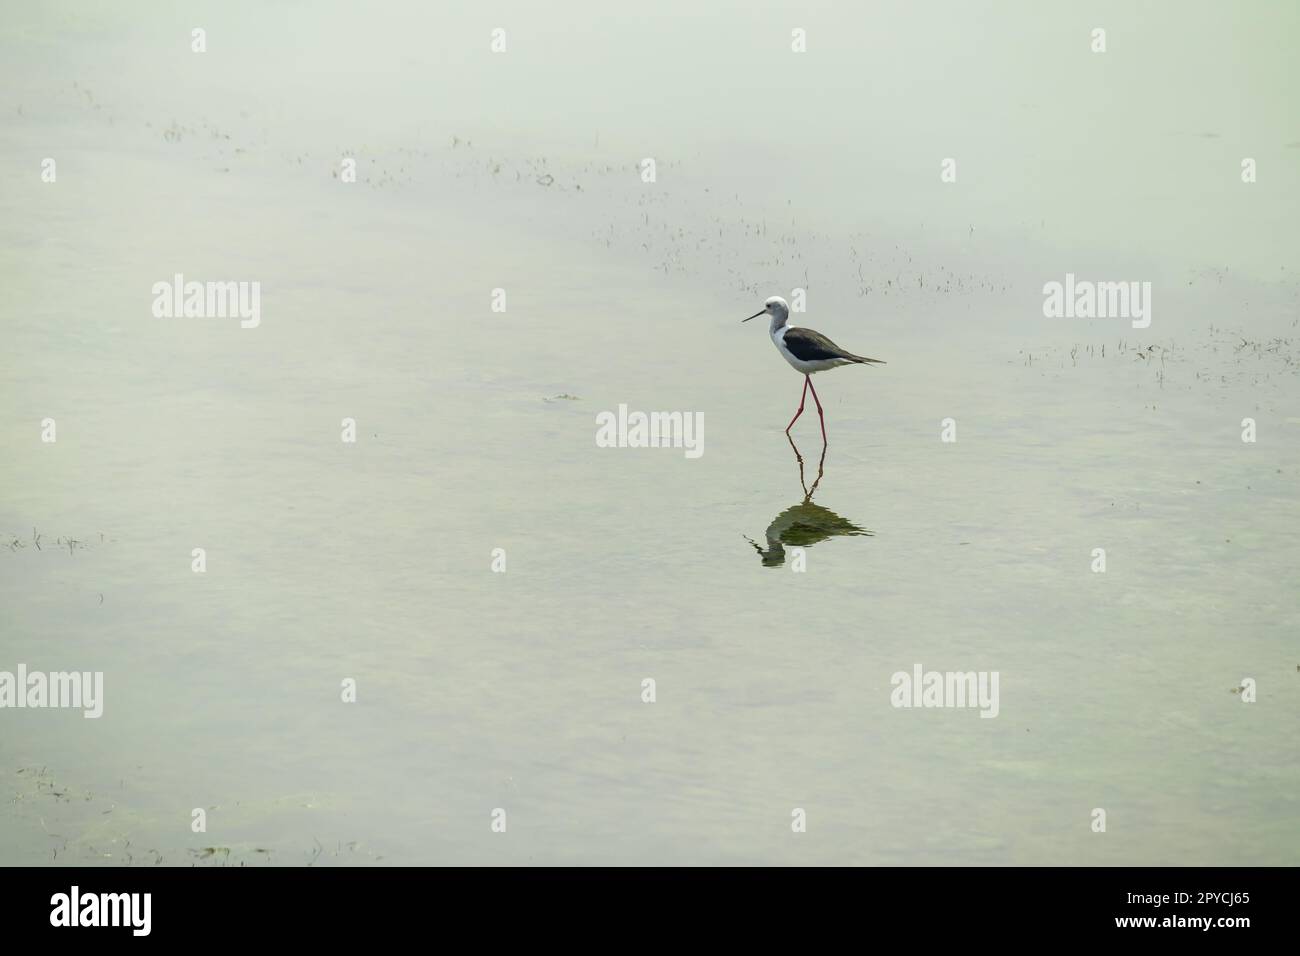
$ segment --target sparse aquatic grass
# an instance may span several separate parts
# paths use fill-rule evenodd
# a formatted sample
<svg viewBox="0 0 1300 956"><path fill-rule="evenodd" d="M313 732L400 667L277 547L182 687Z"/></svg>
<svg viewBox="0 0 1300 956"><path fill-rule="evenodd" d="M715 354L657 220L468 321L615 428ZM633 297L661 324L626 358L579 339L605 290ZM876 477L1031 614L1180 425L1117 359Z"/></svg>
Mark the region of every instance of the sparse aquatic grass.
<svg viewBox="0 0 1300 956"><path fill-rule="evenodd" d="M1018 350L1022 365L1029 367L1077 368L1084 364L1125 362L1144 365L1155 370L1156 383L1162 386L1173 382L1221 385L1237 383L1264 385L1276 376L1300 374L1300 346L1294 338L1251 339L1237 332L1211 326L1207 333L1190 342L1169 340L1138 346L1122 337L1108 347L1106 343L1073 343L1068 347L1049 344Z"/></svg>
<svg viewBox="0 0 1300 956"><path fill-rule="evenodd" d="M310 846L290 851L252 843L214 844L196 847L157 845L153 839L143 844L137 837L140 831L158 832L160 821L147 819L132 808L101 793L76 788L58 780L48 765L21 767L6 776L0 776L0 827L28 834L34 852L46 855L10 862L18 864L38 864L44 862L63 865L154 866L167 865L218 866L315 865L319 863L378 863L384 859L355 840L335 840L323 843L315 838ZM180 834L189 834L188 827L181 824ZM269 809L279 809L279 803L273 801Z"/></svg>
<svg viewBox="0 0 1300 956"><path fill-rule="evenodd" d="M113 541L100 531L81 539L70 535L57 535L52 543L48 536L33 527L31 535L21 535L10 532L6 532L0 542L6 550L14 552L30 549L34 551L45 551L51 548L66 550L71 555L80 550L89 550Z"/></svg>

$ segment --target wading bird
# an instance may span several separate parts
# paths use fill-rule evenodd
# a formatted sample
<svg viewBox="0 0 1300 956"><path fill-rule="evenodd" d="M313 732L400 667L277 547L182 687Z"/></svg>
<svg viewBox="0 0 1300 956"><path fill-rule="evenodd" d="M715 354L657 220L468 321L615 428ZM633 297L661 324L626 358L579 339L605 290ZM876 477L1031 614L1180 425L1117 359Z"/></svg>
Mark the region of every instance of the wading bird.
<svg viewBox="0 0 1300 956"><path fill-rule="evenodd" d="M785 430L787 435L803 411L807 393L811 389L818 411L824 443L826 436L823 410L810 377L814 373L846 364L886 364L881 360L859 356L845 351L821 333L805 328L788 326L789 306L783 298L773 296L766 300L764 309L747 318L743 322L766 314L771 316L770 336L777 349L791 366L805 376L805 384L798 410Z"/></svg>

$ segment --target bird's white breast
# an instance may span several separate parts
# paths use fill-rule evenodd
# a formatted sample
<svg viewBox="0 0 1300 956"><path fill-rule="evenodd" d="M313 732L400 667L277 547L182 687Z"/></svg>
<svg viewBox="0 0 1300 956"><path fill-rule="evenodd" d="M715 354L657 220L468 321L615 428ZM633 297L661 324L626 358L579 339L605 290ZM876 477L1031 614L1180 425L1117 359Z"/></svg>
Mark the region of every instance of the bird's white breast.
<svg viewBox="0 0 1300 956"><path fill-rule="evenodd" d="M794 356L785 345L784 339L789 326L782 326L781 328L769 331L774 344L779 352L794 369L802 374L808 375L849 363L841 359L835 359L811 361L804 361Z"/></svg>

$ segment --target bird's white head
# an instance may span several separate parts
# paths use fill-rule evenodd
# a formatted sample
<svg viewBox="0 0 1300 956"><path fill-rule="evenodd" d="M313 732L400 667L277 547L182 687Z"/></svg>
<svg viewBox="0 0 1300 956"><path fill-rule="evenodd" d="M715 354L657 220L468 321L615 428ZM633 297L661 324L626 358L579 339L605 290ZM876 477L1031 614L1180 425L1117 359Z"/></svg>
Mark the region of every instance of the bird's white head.
<svg viewBox="0 0 1300 956"><path fill-rule="evenodd" d="M766 299L764 309L741 321L743 322L764 315L770 315L772 319L772 329L776 330L785 325L789 316L789 307L787 301L777 295Z"/></svg>

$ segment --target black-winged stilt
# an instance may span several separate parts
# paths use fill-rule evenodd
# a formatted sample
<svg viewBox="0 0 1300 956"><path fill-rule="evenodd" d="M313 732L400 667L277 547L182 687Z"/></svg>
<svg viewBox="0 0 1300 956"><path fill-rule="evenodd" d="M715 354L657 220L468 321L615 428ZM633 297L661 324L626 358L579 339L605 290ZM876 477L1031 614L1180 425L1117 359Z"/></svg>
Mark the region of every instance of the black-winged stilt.
<svg viewBox="0 0 1300 956"><path fill-rule="evenodd" d="M777 349L790 365L805 376L805 384L799 408L786 429L786 436L803 411L807 392L811 389L817 406L824 443L826 438L823 410L810 377L814 373L846 364L886 364L881 360L859 356L845 351L821 333L805 328L787 326L789 306L783 298L774 296L766 299L764 309L743 320L747 321L765 314L771 315L770 336Z"/></svg>

